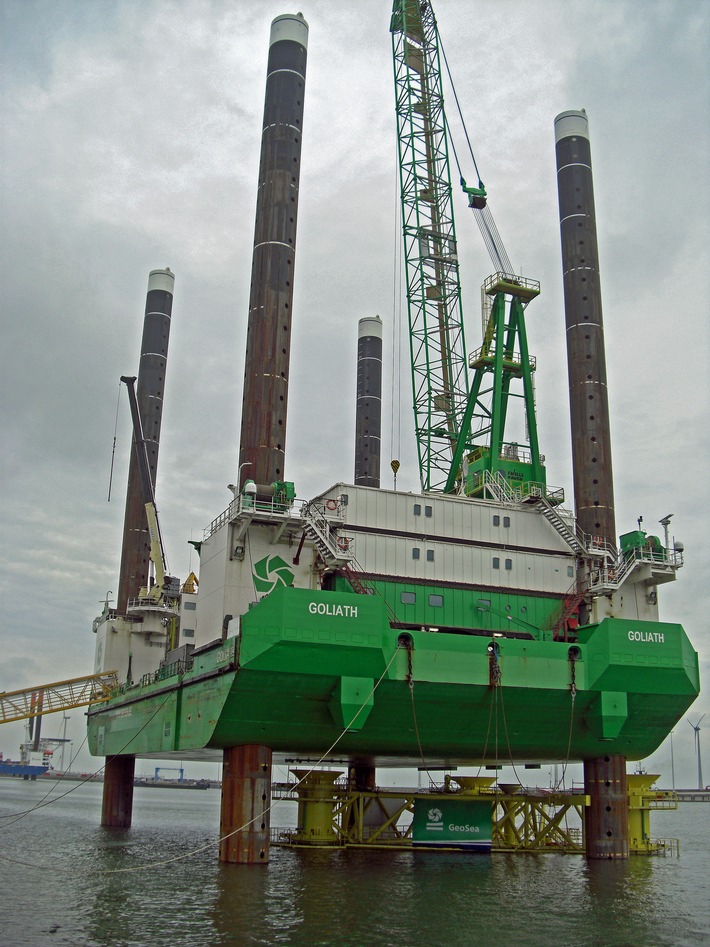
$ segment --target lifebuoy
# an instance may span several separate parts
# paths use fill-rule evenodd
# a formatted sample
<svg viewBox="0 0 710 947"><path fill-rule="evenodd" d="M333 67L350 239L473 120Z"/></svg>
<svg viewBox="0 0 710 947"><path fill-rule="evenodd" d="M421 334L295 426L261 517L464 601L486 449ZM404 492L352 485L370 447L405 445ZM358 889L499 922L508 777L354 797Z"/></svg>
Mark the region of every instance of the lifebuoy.
<svg viewBox="0 0 710 947"><path fill-rule="evenodd" d="M344 551L348 549L350 542L349 538L341 536L337 541L338 548Z"/></svg>
<svg viewBox="0 0 710 947"><path fill-rule="evenodd" d="M337 501L334 499L328 499L325 504L325 505L328 510L335 510L337 507Z"/></svg>

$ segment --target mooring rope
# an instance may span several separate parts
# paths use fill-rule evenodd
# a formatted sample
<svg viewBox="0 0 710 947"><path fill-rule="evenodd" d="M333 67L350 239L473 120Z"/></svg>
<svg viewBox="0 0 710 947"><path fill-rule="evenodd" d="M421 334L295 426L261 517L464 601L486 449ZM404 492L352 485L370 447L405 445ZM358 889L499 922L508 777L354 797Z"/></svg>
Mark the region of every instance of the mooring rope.
<svg viewBox="0 0 710 947"><path fill-rule="evenodd" d="M408 655L408 684L410 692L412 712L415 734L422 764L422 771L426 772L429 779L430 786L434 786L435 783L428 766L423 750L418 723L415 703L414 692L413 657L413 643L410 637L408 638L405 645Z"/></svg>
<svg viewBox="0 0 710 947"><path fill-rule="evenodd" d="M577 659L570 653L569 658L571 667L570 672L571 677L570 688L571 703L570 704L570 716L567 751L560 778L555 785L554 789L559 790L560 786L564 787L566 771L570 761L571 747L573 732L575 701L577 691L576 682L576 673L575 664Z"/></svg>
<svg viewBox="0 0 710 947"><path fill-rule="evenodd" d="M92 781L105 770L105 763L95 771L76 783L72 787L53 799L45 801L49 795L53 792L56 785L50 788L43 798L33 807L23 812L0 816L4 818L19 817L13 822L0 826L0 829L8 828L16 822L40 808L56 803L83 785ZM130 745L151 722L167 703L170 698L170 694L151 716L116 754L110 754L111 758L122 755ZM76 757L88 738L88 733L75 755Z"/></svg>
<svg viewBox="0 0 710 947"><path fill-rule="evenodd" d="M53 777L43 777L48 779L52 779L52 784L45 794L33 807L16 813L0 814L0 819L12 819L14 821L0 825L0 831L20 821L28 815L40 808L52 804L67 795L79 786L91 780L95 774L90 774L81 780L64 793L47 802L48 797L53 793L59 784L65 777L65 773L61 773ZM71 756L69 763L70 768L88 740L88 733L78 748Z"/></svg>
<svg viewBox="0 0 710 947"><path fill-rule="evenodd" d="M251 819L229 832L194 849L166 859L152 860L137 866L112 869L96 869L93 874L101 875L124 874L147 870L164 866L196 856L246 829L272 811L282 800L275 800L265 809ZM354 724L375 693L387 674L402 646L399 642L389 661L374 686L350 721L337 738L305 775L294 784L293 789L297 788L323 763ZM41 870L57 871L56 861L51 865L40 865L4 855L6 861ZM124 749L136 738L137 732L131 739ZM156 711L156 715L162 708L164 704Z"/></svg>

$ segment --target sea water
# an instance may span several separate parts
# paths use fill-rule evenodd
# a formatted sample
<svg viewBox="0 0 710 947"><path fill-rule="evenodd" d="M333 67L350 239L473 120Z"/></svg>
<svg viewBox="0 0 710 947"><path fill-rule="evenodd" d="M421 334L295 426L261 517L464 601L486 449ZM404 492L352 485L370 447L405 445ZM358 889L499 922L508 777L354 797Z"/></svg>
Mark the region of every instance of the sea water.
<svg viewBox="0 0 710 947"><path fill-rule="evenodd" d="M219 790L135 789L133 827L122 832L99 827L102 786L95 784L29 782L0 778L0 944L15 947L23 945L148 945L152 947L218 945L420 945L450 947L465 945L694 945L710 944L710 803L683 803L678 811L652 813L652 835L680 838L680 857L635 857L624 863L593 862L571 855L485 855L365 851L309 851L272 848L269 865L245 866L221 865L217 859ZM291 801L275 805L271 826L294 826L296 805Z"/></svg>

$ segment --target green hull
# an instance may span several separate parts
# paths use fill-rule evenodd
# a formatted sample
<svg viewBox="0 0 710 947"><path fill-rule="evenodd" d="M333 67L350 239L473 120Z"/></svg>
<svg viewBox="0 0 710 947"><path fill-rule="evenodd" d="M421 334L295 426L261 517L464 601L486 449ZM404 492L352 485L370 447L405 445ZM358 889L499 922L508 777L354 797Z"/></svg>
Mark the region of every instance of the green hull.
<svg viewBox="0 0 710 947"><path fill-rule="evenodd" d="M191 667L158 672L155 680L130 688L89 713L89 746L94 755L130 754L159 757L218 758L220 749L241 744L266 744L281 758L368 759L377 765L441 765L578 760L616 753L636 761L654 752L699 693L698 658L680 625L611 619L579 630L578 643L392 630L384 605L377 597L280 587L242 617L240 635L196 653ZM497 660L488 650L495 645L499 650Z"/></svg>

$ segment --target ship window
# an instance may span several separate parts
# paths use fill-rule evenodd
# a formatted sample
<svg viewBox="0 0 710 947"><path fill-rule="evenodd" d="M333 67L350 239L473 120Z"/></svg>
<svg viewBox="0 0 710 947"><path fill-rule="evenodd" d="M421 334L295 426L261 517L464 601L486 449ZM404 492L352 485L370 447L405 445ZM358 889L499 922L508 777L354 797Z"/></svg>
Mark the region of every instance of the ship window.
<svg viewBox="0 0 710 947"><path fill-rule="evenodd" d="M503 526L506 527L510 527L510 517L508 516L504 516L503 521Z"/></svg>
<svg viewBox="0 0 710 947"><path fill-rule="evenodd" d="M192 602L186 601L188 602L184 602L184 606L183 606L185 610L196 610L197 604L196 602Z"/></svg>
<svg viewBox="0 0 710 947"><path fill-rule="evenodd" d="M513 559L506 559L505 562L505 569L509 571L512 570L513 565L512 560Z"/></svg>
<svg viewBox="0 0 710 947"><path fill-rule="evenodd" d="M426 507L425 505L425 516L428 517L432 517L433 513L433 511L432 507L427 505Z"/></svg>
<svg viewBox="0 0 710 947"><path fill-rule="evenodd" d="M493 569L499 569L500 567L500 559L497 557L493 557L492 564Z"/></svg>
<svg viewBox="0 0 710 947"><path fill-rule="evenodd" d="M430 594L428 600L430 606L435 607L443 607L443 596L439 594Z"/></svg>
<svg viewBox="0 0 710 947"><path fill-rule="evenodd" d="M414 515L417 516L421 515L421 504L414 504L413 511Z"/></svg>
<svg viewBox="0 0 710 947"><path fill-rule="evenodd" d="M500 526L500 516L496 514L494 515L493 516L493 525L496 526Z"/></svg>
<svg viewBox="0 0 710 947"><path fill-rule="evenodd" d="M430 549L431 550L427 550L426 557L427 561L432 562L434 561L434 550Z"/></svg>
<svg viewBox="0 0 710 947"><path fill-rule="evenodd" d="M572 566L568 566L567 569L567 576L569 577L573 577L574 575L574 567Z"/></svg>
<svg viewBox="0 0 710 947"><path fill-rule="evenodd" d="M403 591L400 598L402 604L415 604L416 600L416 593L413 592Z"/></svg>
<svg viewBox="0 0 710 947"><path fill-rule="evenodd" d="M413 547L412 550L412 557L415 561L420 559L420 548L418 547Z"/></svg>
<svg viewBox="0 0 710 947"><path fill-rule="evenodd" d="M195 633L194 629L182 629L182 632L181 632L184 637L194 638L195 634Z"/></svg>

